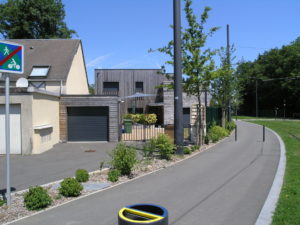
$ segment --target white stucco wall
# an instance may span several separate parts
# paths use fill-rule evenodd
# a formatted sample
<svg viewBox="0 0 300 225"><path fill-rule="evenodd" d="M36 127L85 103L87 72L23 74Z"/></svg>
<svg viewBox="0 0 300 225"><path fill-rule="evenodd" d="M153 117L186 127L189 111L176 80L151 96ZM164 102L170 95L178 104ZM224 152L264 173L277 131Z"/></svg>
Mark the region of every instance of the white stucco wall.
<svg viewBox="0 0 300 225"><path fill-rule="evenodd" d="M66 83L65 90L65 94L73 95L83 94L83 95L87 94L88 95L89 94L87 76L85 68L84 60L82 51L82 47L80 44L79 47L73 59Z"/></svg>

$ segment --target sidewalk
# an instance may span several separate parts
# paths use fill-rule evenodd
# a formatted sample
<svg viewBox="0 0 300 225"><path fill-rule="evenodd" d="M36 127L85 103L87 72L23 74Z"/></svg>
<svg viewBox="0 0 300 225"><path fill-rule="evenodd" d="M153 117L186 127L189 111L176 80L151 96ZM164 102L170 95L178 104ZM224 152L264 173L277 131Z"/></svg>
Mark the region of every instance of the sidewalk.
<svg viewBox="0 0 300 225"><path fill-rule="evenodd" d="M238 121L238 141L234 142L234 135L205 152L175 165L132 181L77 200L14 223L16 225L72 225L117 225L117 212L124 206L137 203L152 203L161 205L169 209L169 225L199 225L203 224L224 225L253 225L257 218L268 194L276 172L280 154L278 139L271 133L266 131L266 142L262 142L262 130L259 126Z"/></svg>

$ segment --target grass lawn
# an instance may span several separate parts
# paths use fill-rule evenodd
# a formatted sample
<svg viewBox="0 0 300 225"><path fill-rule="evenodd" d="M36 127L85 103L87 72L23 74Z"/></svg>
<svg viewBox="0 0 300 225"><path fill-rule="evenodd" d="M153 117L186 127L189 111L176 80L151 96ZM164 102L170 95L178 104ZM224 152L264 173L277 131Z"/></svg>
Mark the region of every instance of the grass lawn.
<svg viewBox="0 0 300 225"><path fill-rule="evenodd" d="M284 142L286 147L286 157L287 161L285 173L283 186L281 192L279 200L275 213L273 217L272 225L300 225L300 121L252 121L251 122L263 125L270 128L275 131L280 135Z"/></svg>
<svg viewBox="0 0 300 225"><path fill-rule="evenodd" d="M274 119L274 117L258 117L258 118L254 116L237 116L238 119L242 120L243 119L247 120L248 119L252 119L250 120L255 119L260 119L258 120L263 119ZM231 117L234 119L237 117L233 116Z"/></svg>

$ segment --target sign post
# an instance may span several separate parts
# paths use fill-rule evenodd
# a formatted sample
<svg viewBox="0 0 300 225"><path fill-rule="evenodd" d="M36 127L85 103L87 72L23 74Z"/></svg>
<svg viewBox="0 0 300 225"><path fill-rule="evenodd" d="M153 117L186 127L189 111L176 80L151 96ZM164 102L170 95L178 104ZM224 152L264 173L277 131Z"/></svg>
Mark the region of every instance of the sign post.
<svg viewBox="0 0 300 225"><path fill-rule="evenodd" d="M7 206L11 205L11 194L10 171L10 92L9 94L10 82L9 73L19 73L19 74L23 73L24 61L23 63L24 57L24 47L21 45L9 42L1 41L0 44L0 73L4 72L5 74L5 130L6 162L6 196Z"/></svg>

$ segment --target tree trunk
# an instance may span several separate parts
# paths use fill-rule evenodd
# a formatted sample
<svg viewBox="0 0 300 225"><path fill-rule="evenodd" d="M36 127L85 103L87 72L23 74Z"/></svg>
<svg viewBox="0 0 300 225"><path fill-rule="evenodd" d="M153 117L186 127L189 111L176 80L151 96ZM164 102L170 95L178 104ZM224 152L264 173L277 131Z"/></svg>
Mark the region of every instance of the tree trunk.
<svg viewBox="0 0 300 225"><path fill-rule="evenodd" d="M199 92L197 98L198 96L198 100L197 115L198 119L197 134L197 143L198 141L197 145L201 146L202 145L203 135L203 131L202 133L203 128L202 124L201 107L201 92Z"/></svg>
<svg viewBox="0 0 300 225"><path fill-rule="evenodd" d="M222 122L222 127L225 128L226 124L226 108L222 108L222 117L221 122L222 120L221 124Z"/></svg>

